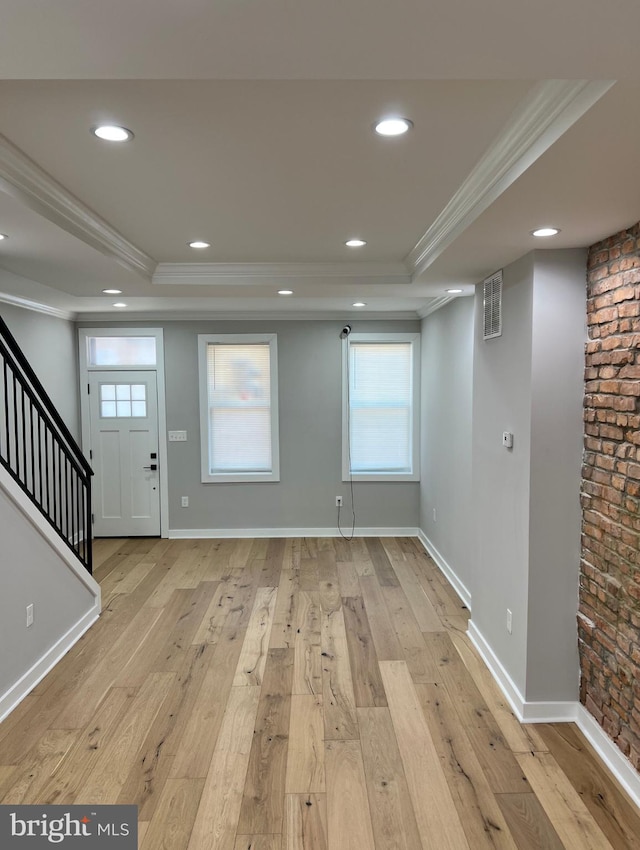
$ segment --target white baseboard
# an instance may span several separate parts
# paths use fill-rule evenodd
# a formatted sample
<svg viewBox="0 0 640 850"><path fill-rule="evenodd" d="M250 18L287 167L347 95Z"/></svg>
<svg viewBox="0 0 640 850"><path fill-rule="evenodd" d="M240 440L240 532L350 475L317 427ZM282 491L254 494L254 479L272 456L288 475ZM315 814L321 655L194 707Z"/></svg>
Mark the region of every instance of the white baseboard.
<svg viewBox="0 0 640 850"><path fill-rule="evenodd" d="M640 775L632 765L589 712L577 701L553 702L527 702L491 648L473 622L470 621L467 633L502 691L519 721L523 723L575 722L602 761L625 790L635 804L640 807Z"/></svg>
<svg viewBox="0 0 640 850"><path fill-rule="evenodd" d="M471 619L468 624L467 634L477 650L502 691L519 721L524 723L524 709L525 701L520 691L484 637Z"/></svg>
<svg viewBox="0 0 640 850"><path fill-rule="evenodd" d="M452 568L422 530L418 528L417 535L420 541L427 552L447 579L465 606L471 611L471 594Z"/></svg>
<svg viewBox="0 0 640 850"><path fill-rule="evenodd" d="M97 598L90 610L55 643L44 654L7 692L0 696L0 722L4 719L31 691L76 643L98 618L100 614L100 602Z"/></svg>
<svg viewBox="0 0 640 850"><path fill-rule="evenodd" d="M629 761L582 704L577 703L577 712L576 723L593 748L634 802L636 806L640 807L640 775Z"/></svg>
<svg viewBox="0 0 640 850"><path fill-rule="evenodd" d="M290 538L313 537L341 537L338 528L255 528L249 529L243 528L221 529L170 529L167 536L172 539L219 538ZM418 529L414 527L355 527L354 537L360 537L379 536L384 537L417 537ZM351 529L343 527L342 534L347 537L351 537Z"/></svg>

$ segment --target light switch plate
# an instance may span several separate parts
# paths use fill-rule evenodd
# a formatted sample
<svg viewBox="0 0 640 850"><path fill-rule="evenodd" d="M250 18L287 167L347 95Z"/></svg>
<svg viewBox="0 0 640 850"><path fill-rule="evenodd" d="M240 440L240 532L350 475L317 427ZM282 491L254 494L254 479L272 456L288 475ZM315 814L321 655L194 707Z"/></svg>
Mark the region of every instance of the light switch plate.
<svg viewBox="0 0 640 850"><path fill-rule="evenodd" d="M178 430L176 431L168 431L169 438L169 442L187 442L187 432L183 430Z"/></svg>

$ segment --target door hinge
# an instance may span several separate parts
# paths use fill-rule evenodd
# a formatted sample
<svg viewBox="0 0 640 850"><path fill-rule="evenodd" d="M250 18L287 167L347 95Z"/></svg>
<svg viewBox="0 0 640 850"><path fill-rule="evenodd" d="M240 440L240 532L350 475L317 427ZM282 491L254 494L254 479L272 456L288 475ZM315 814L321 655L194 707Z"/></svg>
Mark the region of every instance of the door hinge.
<svg viewBox="0 0 640 850"><path fill-rule="evenodd" d="M92 459L93 456L92 451L90 448L89 453L89 459Z"/></svg>
<svg viewBox="0 0 640 850"><path fill-rule="evenodd" d="M91 521L93 525L95 522L95 516L93 512L91 515Z"/></svg>
<svg viewBox="0 0 640 850"><path fill-rule="evenodd" d="M90 394L90 383L88 383L87 386L87 393Z"/></svg>

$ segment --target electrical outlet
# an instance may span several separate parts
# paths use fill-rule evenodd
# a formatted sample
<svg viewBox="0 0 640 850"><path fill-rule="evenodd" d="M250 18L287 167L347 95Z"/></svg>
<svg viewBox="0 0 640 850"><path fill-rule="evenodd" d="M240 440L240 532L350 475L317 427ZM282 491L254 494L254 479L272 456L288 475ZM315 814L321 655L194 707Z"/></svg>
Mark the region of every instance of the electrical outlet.
<svg viewBox="0 0 640 850"><path fill-rule="evenodd" d="M509 609L507 609L506 614L506 627L509 634L513 633L512 632L512 611Z"/></svg>
<svg viewBox="0 0 640 850"><path fill-rule="evenodd" d="M343 500L342 496L336 496L336 507L342 507L343 501Z"/></svg>
<svg viewBox="0 0 640 850"><path fill-rule="evenodd" d="M189 507L189 497L187 496L182 496L181 499L181 507L185 508Z"/></svg>
<svg viewBox="0 0 640 850"><path fill-rule="evenodd" d="M433 509L433 521L436 522L437 520L437 514L435 506Z"/></svg>
<svg viewBox="0 0 640 850"><path fill-rule="evenodd" d="M27 628L33 625L34 619L34 604L32 603L26 606L26 626Z"/></svg>

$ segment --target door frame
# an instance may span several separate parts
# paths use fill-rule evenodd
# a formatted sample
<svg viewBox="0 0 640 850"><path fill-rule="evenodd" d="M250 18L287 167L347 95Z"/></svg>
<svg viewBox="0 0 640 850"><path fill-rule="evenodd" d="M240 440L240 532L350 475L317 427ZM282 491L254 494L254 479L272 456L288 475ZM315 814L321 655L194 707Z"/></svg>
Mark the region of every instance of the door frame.
<svg viewBox="0 0 640 850"><path fill-rule="evenodd" d="M164 351L163 329L154 327L83 327L78 329L79 351L79 388L82 444L83 450L88 456L91 443L91 425L88 398L89 372L98 371L102 372L109 371L124 373L134 371L156 371L158 419L159 485L160 491L160 538L169 538L168 452L167 441ZM88 358L88 339L92 337L135 337L138 336L154 337L156 341L156 366L90 366Z"/></svg>

